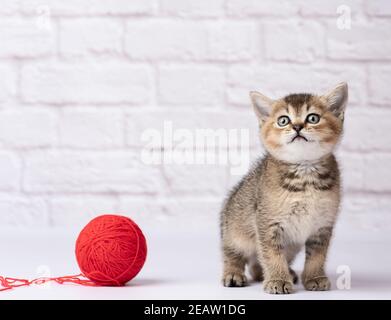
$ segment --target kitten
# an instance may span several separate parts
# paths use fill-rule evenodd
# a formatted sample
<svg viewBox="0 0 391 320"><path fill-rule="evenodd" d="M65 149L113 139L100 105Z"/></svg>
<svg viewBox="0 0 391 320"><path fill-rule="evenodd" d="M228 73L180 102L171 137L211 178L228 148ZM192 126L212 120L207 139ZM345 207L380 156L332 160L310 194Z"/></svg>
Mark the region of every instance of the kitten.
<svg viewBox="0 0 391 320"><path fill-rule="evenodd" d="M330 283L325 273L325 261L332 232L337 216L340 200L340 173L333 152L342 134L344 113L348 97L348 88L346 83L340 83L326 94L319 96L308 94L292 94L277 100L273 100L257 92L250 92L252 103L259 122L261 139L266 150L266 154L240 182L231 192L224 204L221 214L221 231L224 267L222 279L224 286L242 286L246 285L245 266L248 265L250 273L255 280L263 282L264 290L269 293L278 294L291 293L298 278L290 266L298 252L305 246L306 260L301 279L306 290L329 290Z"/></svg>

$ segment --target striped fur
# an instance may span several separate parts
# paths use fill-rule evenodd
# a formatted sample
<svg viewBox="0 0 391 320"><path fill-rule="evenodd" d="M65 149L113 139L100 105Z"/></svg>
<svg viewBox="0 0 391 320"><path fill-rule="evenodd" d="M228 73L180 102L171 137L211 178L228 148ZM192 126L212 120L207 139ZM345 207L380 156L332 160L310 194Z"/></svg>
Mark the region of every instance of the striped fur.
<svg viewBox="0 0 391 320"><path fill-rule="evenodd" d="M328 290L331 286L323 269L333 228L337 217L340 200L340 175L337 162L332 152L340 139L342 133L343 115L347 99L347 84L341 84L323 96L316 96L308 94L294 94L275 101L257 93L252 93L252 98L260 124L261 139L267 152L231 191L224 204L221 213L221 233L224 269L222 281L225 286L242 286L246 284L245 268L247 264L254 280L263 281L264 291L271 293L289 293L293 291L293 284L298 278L290 266L298 252L305 246L306 258L304 270L301 278L306 290ZM306 123L306 117L314 112L320 116L320 123ZM282 128L277 123L280 116L289 116L290 124ZM293 128L299 124L303 127L300 132L305 138L292 141L292 137L298 132Z"/></svg>

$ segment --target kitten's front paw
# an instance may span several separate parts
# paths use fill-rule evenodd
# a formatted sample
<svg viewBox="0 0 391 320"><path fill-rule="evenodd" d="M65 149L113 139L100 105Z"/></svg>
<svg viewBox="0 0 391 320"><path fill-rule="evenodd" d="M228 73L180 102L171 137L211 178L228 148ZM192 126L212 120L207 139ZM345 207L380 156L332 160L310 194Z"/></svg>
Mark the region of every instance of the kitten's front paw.
<svg viewBox="0 0 391 320"><path fill-rule="evenodd" d="M265 281L264 282L264 291L271 294L288 294L293 292L293 283L289 281L281 280L267 280Z"/></svg>
<svg viewBox="0 0 391 320"><path fill-rule="evenodd" d="M304 286L306 290L313 291L325 291L330 290L330 283L329 279L325 276L321 277L319 277L307 280L304 282Z"/></svg>
<svg viewBox="0 0 391 320"><path fill-rule="evenodd" d="M246 276L242 273L237 273L231 272L233 273L228 273L224 274L222 281L224 286L227 287L242 287L246 285L247 284L247 280Z"/></svg>

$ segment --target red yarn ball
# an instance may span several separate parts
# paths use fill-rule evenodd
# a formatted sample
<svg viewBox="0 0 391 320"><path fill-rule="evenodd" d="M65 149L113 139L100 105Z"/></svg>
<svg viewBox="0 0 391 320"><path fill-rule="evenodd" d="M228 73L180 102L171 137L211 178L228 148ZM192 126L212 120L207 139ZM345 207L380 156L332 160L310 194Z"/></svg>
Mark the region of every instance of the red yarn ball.
<svg viewBox="0 0 391 320"><path fill-rule="evenodd" d="M145 237L139 227L128 217L116 215L102 215L95 218L88 223L80 233L76 242L76 246L75 251L78 264L83 274L98 285L107 286L122 286L136 276L143 266L146 259L147 249Z"/></svg>

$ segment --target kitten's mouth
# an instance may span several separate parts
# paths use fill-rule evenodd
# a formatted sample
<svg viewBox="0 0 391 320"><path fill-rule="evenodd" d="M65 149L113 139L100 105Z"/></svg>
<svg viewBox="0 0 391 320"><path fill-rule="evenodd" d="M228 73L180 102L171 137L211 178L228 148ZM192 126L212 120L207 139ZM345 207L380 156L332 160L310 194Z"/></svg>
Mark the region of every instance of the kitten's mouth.
<svg viewBox="0 0 391 320"><path fill-rule="evenodd" d="M296 139L300 140L304 140L304 141L308 142L308 139L305 137L299 134L298 134L289 142L291 143L295 141Z"/></svg>

